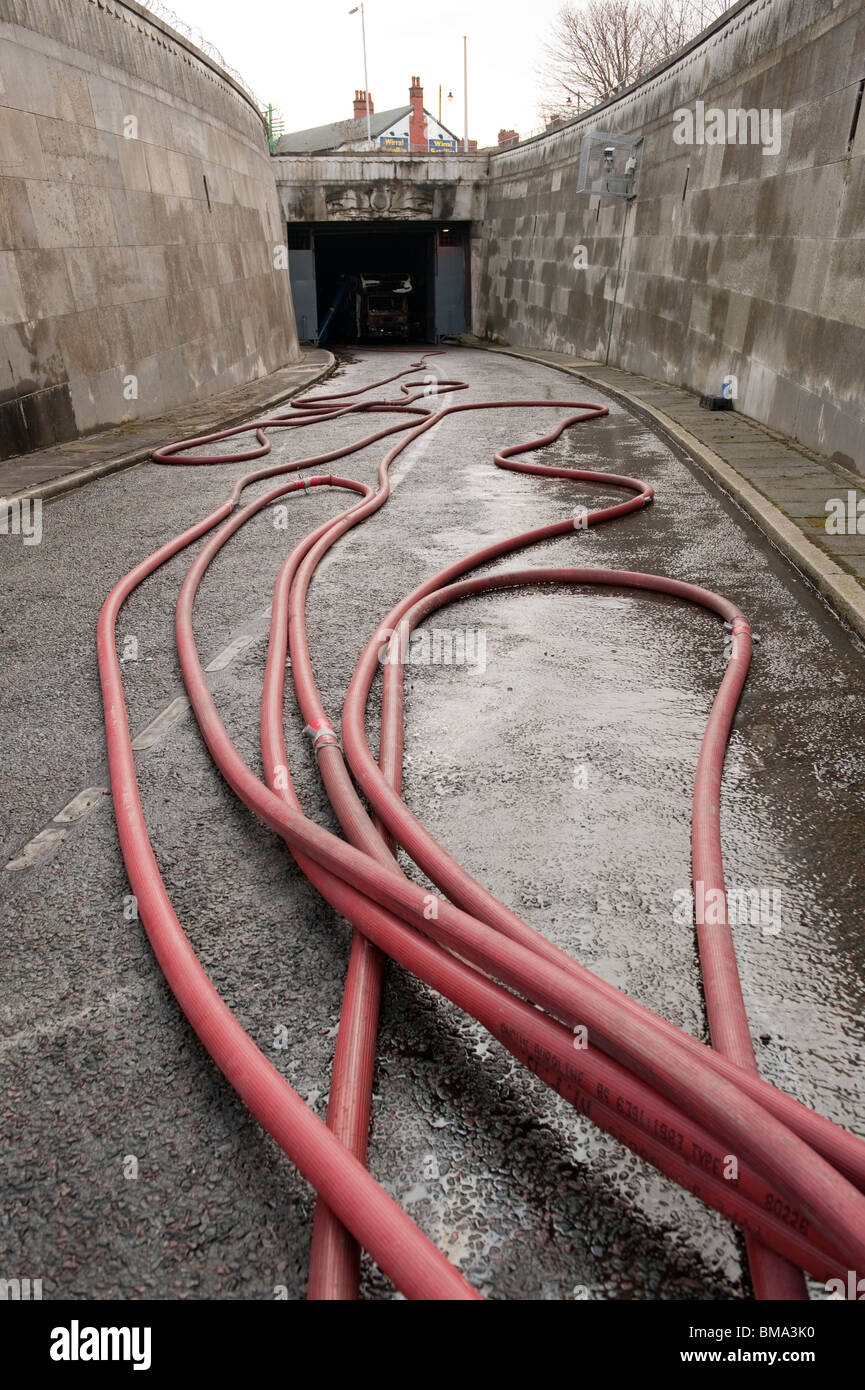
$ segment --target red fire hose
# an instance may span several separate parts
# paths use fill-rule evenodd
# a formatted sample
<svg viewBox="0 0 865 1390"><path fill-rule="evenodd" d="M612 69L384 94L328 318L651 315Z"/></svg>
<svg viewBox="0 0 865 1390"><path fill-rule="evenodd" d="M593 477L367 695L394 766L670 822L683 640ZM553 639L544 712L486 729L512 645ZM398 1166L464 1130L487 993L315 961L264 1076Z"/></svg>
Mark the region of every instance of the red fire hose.
<svg viewBox="0 0 865 1390"><path fill-rule="evenodd" d="M296 400L285 414L158 450L153 459L165 463L209 465L262 458L271 451L267 430L304 427L350 414L397 413L402 419L338 450L250 473L235 483L225 504L144 560L111 590L99 619L98 646L112 787L122 851L141 917L163 971L194 1029L242 1098L319 1193L311 1252L309 1297L355 1298L360 1244L408 1298L474 1298L476 1293L369 1174L365 1166L382 962L386 954L476 1018L517 1058L589 1118L745 1230L755 1292L761 1298L805 1298L801 1269L822 1281L865 1267L865 1144L758 1078L728 924L697 927L712 1046L706 1047L607 984L559 950L477 883L428 833L402 800L403 664L410 634L430 613L467 595L529 585L603 585L658 592L711 609L732 627L732 653L705 730L694 783L693 882L725 894L720 838L720 784L725 748L751 658L751 632L737 605L707 590L666 577L604 569L534 569L467 576L482 565L527 546L641 509L652 500L652 488L634 478L513 461L552 442L566 429L608 414L604 406L562 401L459 403L432 410L430 396L403 382L401 400L363 401L373 388ZM228 784L250 809L282 836L299 866L329 903L355 927L325 1127L246 1035L205 975L171 906L150 845L139 796L115 642L116 615L128 595L167 559L211 531L180 587L176 617L177 644L186 689L208 748ZM316 567L337 540L387 502L389 465L413 441L453 413L516 407L556 408L568 412L548 435L495 454L498 467L631 490L627 501L496 542L441 571L402 599L373 631L354 672L341 714L345 759L315 683L306 636L306 597ZM283 564L275 589L261 712L264 783L245 765L222 725L195 647L192 618L196 590L212 558L239 528L278 497L321 485L352 492L358 500L299 540ZM326 790L346 839L330 834L304 815L291 781L283 732L284 672L288 645L296 694ZM241 494L251 482L328 464L391 434L402 434L380 462L377 488L329 474L290 480L241 507ZM377 670L384 679L379 755L375 759L366 740L366 705ZM253 429L258 446L229 454L190 457L187 451ZM427 893L403 874L393 856L398 843L440 891ZM438 382L437 395L465 389L466 382ZM375 385L388 384L423 367L423 360Z"/></svg>

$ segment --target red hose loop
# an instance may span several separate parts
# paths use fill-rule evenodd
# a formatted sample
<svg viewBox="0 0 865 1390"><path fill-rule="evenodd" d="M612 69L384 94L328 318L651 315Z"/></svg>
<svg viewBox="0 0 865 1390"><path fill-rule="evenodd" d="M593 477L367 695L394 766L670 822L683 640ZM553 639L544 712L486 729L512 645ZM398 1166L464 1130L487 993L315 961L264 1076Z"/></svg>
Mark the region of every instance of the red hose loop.
<svg viewBox="0 0 865 1390"><path fill-rule="evenodd" d="M436 843L401 799L403 662L379 662L379 651L392 633L409 631L437 608L476 593L527 585L605 585L658 592L711 609L730 624L734 648L705 729L693 789L693 878L724 893L719 816L722 758L750 662L751 632L738 606L718 594L665 576L599 569L537 569L467 576L482 565L537 542L574 533L572 517L488 545L422 583L377 624L351 680L340 721L348 763L369 803L372 817L357 792L317 689L306 636L306 598L316 567L341 536L386 504L389 466L407 446L451 415L466 410L561 407L568 414L546 436L497 451L497 467L599 486L625 487L636 495L619 504L584 513L582 527L602 524L648 505L654 489L636 478L515 461L560 437L565 429L606 416L608 408L585 402L533 401L450 404L428 412L413 403L431 394L402 381L402 402L354 399L423 368L426 356L402 372L351 392L291 401L289 414L160 449L158 462L200 465L260 457L271 450L264 428L302 427L354 413L396 413L410 417L343 448L257 471L235 481L226 504L142 562L112 590L100 616L99 650L113 795L124 858L148 936L173 991L219 1067L320 1194L313 1232L309 1297L355 1298L358 1284L358 1241L410 1298L464 1298L477 1296L364 1169L383 955L390 956L483 1023L504 1047L587 1116L745 1230L756 1295L798 1299L805 1290L798 1268L824 1280L865 1262L865 1145L757 1077L729 929L697 930L714 1051L681 1032L587 971L501 904ZM138 794L114 638L116 613L132 590L172 555L211 531L181 586L175 626L183 679L206 743L229 787L283 839L310 882L355 927L325 1129L252 1044L207 980L171 908L150 845ZM264 784L245 765L222 724L195 647L192 619L196 590L210 562L236 531L277 497L326 485L360 497L298 541L282 566L275 589L261 711ZM298 704L345 841L305 817L292 786L282 724L288 646ZM241 509L238 498L251 482L333 461L396 432L401 435L378 466L378 489L328 473L280 484ZM366 742L366 703L377 671L383 674L382 727L377 760ZM253 428L260 448L232 454L190 457L188 450L241 432ZM392 857L400 844L443 894L429 894L403 874ZM587 1043L575 1069L572 1028L584 1028ZM737 1159L738 1177L727 1182L718 1165L725 1156ZM436 390L464 390L467 383L439 379Z"/></svg>

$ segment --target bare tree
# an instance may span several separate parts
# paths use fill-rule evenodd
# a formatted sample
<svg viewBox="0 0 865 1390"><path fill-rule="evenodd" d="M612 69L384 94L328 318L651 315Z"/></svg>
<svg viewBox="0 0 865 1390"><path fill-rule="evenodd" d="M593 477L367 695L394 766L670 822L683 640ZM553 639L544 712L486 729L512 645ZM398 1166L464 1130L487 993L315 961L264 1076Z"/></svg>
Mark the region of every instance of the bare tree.
<svg viewBox="0 0 865 1390"><path fill-rule="evenodd" d="M726 0L580 0L563 4L544 49L544 59L539 75L546 90L542 108L545 121L573 115L583 106L604 100L619 88L628 85L694 37L698 32L727 8Z"/></svg>
<svg viewBox="0 0 865 1390"><path fill-rule="evenodd" d="M653 62L660 62L686 44L729 7L730 0L686 0L667 0L663 4L651 6L654 12L654 43L655 51Z"/></svg>

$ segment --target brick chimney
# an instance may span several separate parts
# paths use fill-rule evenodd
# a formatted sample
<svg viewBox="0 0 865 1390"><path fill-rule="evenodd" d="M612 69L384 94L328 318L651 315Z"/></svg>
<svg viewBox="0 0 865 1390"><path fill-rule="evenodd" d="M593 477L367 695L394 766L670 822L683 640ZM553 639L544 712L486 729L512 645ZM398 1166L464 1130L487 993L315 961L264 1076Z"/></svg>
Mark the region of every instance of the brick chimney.
<svg viewBox="0 0 865 1390"><path fill-rule="evenodd" d="M423 108L423 90L418 76L413 76L409 92L411 106L410 127L410 147L414 150L427 151L428 145L426 119Z"/></svg>
<svg viewBox="0 0 865 1390"><path fill-rule="evenodd" d="M354 118L358 119L366 116L367 102L369 102L369 111L370 115L374 115L374 105L370 94L360 90L356 90L354 100Z"/></svg>
<svg viewBox="0 0 865 1390"><path fill-rule="evenodd" d="M506 147L515 144L519 142L519 135L516 131L501 129L498 134L498 147Z"/></svg>

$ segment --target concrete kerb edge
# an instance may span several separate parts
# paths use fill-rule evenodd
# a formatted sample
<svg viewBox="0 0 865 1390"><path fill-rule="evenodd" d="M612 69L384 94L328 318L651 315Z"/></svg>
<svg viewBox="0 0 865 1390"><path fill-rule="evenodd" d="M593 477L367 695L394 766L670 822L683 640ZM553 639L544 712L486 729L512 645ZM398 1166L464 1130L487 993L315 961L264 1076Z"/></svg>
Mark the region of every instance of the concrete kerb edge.
<svg viewBox="0 0 865 1390"><path fill-rule="evenodd" d="M75 491L112 473L132 467L148 459L158 444L152 444L127 454L95 464L27 489L8 494L7 500L33 500L50 501L69 492ZM229 428L255 419L273 407L301 393L330 376L338 365L336 357L329 352L330 362L308 379L261 401L253 411L246 408L239 412L220 417L219 422L202 432L211 433L220 428Z"/></svg>
<svg viewBox="0 0 865 1390"><path fill-rule="evenodd" d="M684 448L698 466L739 505L745 510L776 548L807 577L841 618L851 627L859 638L865 639L865 591L856 576L846 571L810 541L798 526L723 459L665 413L622 388L599 382L580 368L551 363L540 355L493 345L487 348L471 343L478 350L487 350L532 361L575 377L589 386L594 386L640 414L648 415L665 435Z"/></svg>

